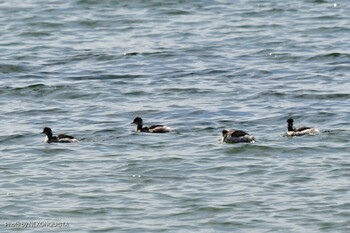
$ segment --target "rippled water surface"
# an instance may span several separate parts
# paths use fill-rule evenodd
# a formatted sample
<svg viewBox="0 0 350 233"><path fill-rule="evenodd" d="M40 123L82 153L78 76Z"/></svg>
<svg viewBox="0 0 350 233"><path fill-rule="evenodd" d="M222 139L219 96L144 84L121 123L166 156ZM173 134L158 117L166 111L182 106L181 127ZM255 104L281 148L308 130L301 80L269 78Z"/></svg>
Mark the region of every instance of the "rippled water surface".
<svg viewBox="0 0 350 233"><path fill-rule="evenodd" d="M309 0L293 1L262 0L145 1L89 0L16 0L10 1L0 0L0 125L0 232L13 232L21 229L9 225L23 221L67 222L69 227L54 229L61 232L333 232L350 232L350 162L349 158L350 56L350 7L347 1ZM251 144L220 144L221 131L225 128L242 129L255 136L257 141ZM138 134L130 123L135 116L142 116L146 124L163 123L174 129L170 134ZM294 138L281 137L286 130L286 119L293 117L297 126L308 125L320 128L321 134ZM44 126L50 126L55 132L75 135L80 142L76 144L45 144L41 133ZM39 229L28 228L29 233Z"/></svg>

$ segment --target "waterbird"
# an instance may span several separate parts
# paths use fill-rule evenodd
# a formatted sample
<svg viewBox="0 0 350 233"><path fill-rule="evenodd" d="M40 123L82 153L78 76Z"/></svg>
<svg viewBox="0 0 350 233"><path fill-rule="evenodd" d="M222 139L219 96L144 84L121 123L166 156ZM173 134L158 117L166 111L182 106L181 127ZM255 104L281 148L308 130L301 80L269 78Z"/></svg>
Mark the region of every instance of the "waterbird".
<svg viewBox="0 0 350 233"><path fill-rule="evenodd" d="M131 124L136 124L137 126L137 127L136 131L139 132L156 133L166 133L171 131L170 127L162 125L154 125L143 127L143 121L141 117L136 117Z"/></svg>
<svg viewBox="0 0 350 233"><path fill-rule="evenodd" d="M45 127L42 133L46 134L46 136L44 140L45 143L74 143L79 141L72 136L64 134L60 134L56 136L53 136L53 134L51 128L47 127Z"/></svg>
<svg viewBox="0 0 350 233"><path fill-rule="evenodd" d="M302 126L304 127L294 128L293 126L294 120L291 118L290 117L287 121L287 131L285 135L288 136L297 136L310 135L314 135L321 132L317 129L312 127L308 127Z"/></svg>
<svg viewBox="0 0 350 233"><path fill-rule="evenodd" d="M230 129L229 130L225 129L223 131L222 129L222 134L221 143L232 143L251 142L255 142L255 138L251 135L245 132L246 131Z"/></svg>

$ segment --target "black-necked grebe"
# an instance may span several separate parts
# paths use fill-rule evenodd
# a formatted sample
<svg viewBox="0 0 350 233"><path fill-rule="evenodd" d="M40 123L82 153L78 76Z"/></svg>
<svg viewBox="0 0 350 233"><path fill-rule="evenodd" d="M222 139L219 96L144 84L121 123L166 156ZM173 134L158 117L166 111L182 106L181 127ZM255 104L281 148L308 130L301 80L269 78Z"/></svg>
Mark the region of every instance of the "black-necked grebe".
<svg viewBox="0 0 350 233"><path fill-rule="evenodd" d="M245 132L240 130L235 130L231 129L229 130L226 129L222 130L222 136L221 143L231 143L250 142L255 142L255 138L251 135Z"/></svg>
<svg viewBox="0 0 350 233"><path fill-rule="evenodd" d="M56 135L58 136L53 136L51 128L47 127L45 127L42 133L46 134L46 136L44 140L45 143L74 143L79 141L72 136L63 134Z"/></svg>
<svg viewBox="0 0 350 233"><path fill-rule="evenodd" d="M170 132L171 129L169 127L162 125L152 125L147 127L143 127L143 121L141 117L136 117L131 124L136 124L137 126L137 130L135 131L140 132L157 133L165 133Z"/></svg>
<svg viewBox="0 0 350 233"><path fill-rule="evenodd" d="M297 136L310 135L314 135L321 132L317 129L312 127L305 127L305 126L298 128L294 128L293 125L294 120L291 118L290 117L287 121L288 125L286 134L284 135L289 136Z"/></svg>

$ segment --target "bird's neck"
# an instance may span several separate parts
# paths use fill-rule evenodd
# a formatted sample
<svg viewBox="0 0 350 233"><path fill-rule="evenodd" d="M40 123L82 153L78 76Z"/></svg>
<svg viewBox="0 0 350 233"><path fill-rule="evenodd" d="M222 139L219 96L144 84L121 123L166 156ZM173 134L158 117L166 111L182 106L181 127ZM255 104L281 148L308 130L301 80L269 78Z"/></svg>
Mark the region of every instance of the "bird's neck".
<svg viewBox="0 0 350 233"><path fill-rule="evenodd" d="M52 133L48 133L46 134L49 140L52 140L53 138L53 134Z"/></svg>
<svg viewBox="0 0 350 233"><path fill-rule="evenodd" d="M137 127L137 131L140 131L141 133L143 126L142 124L138 124Z"/></svg>
<svg viewBox="0 0 350 233"><path fill-rule="evenodd" d="M294 131L293 124L294 123L289 123L288 126L288 131Z"/></svg>

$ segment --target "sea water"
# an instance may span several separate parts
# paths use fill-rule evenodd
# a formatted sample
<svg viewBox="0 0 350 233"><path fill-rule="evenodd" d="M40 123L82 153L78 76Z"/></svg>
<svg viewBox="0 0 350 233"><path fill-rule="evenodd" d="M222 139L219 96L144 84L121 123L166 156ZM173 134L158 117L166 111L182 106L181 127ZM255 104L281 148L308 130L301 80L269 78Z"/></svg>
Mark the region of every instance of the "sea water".
<svg viewBox="0 0 350 233"><path fill-rule="evenodd" d="M350 129L349 125L350 89L350 7L347 1L309 0L298 1L256 0L151 1L83 0L10 0L0 0L0 123L0 232L28 231L91 232L344 232L350 232L350 181ZM220 144L221 131L226 128L243 130L255 136L257 142L248 144ZM319 135L290 138L282 137L287 127L287 118L294 118L295 126L314 126L322 131ZM146 125L164 124L174 129L168 134L136 134L136 125L130 125L135 116L141 116ZM45 126L52 128L54 134L64 133L74 135L80 142L76 144L45 144L41 132Z"/></svg>

